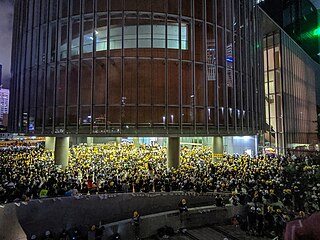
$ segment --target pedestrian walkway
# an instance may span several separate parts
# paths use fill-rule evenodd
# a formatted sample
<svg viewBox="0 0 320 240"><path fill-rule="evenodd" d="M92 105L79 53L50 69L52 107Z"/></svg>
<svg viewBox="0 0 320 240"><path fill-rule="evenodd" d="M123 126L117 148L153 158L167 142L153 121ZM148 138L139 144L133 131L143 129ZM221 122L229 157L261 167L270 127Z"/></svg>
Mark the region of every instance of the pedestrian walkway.
<svg viewBox="0 0 320 240"><path fill-rule="evenodd" d="M166 238L159 238L157 237L145 239L148 240L164 239L175 240L227 240L261 240L266 238L263 238L252 236L247 235L246 232L242 231L240 228L233 225L226 225L222 226L213 226L194 229L187 230L185 233L179 233L174 236Z"/></svg>

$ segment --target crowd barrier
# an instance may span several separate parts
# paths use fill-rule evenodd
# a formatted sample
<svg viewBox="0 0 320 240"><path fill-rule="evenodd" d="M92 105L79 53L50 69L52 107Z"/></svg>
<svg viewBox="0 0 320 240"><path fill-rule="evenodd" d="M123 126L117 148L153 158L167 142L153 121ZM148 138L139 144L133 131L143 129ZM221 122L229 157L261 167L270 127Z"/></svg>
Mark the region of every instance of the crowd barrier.
<svg viewBox="0 0 320 240"><path fill-rule="evenodd" d="M187 200L189 208L205 206L213 206L216 193L199 194L192 192L157 192L153 193L132 193L110 194L86 195L71 197L63 197L31 200L27 202L10 203L5 205L0 206L0 239L11 239L21 240L34 234L39 235L43 235L44 231L49 230L54 233L58 233L65 229L77 227L84 232L88 230L91 225L101 223L106 224L125 219L131 218L133 211L137 210L142 216L164 212L178 209L178 203L183 197ZM229 193L220 194L226 199L230 197Z"/></svg>

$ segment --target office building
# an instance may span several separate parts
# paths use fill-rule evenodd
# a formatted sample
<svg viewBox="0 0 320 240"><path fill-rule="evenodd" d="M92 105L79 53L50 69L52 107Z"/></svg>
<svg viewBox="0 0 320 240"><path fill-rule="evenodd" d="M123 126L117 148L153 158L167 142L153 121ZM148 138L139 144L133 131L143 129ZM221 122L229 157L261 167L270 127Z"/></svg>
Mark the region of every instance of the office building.
<svg viewBox="0 0 320 240"><path fill-rule="evenodd" d="M169 146L179 146L180 139L193 138L212 144L216 147L215 152L223 153L223 148L233 151L237 144L245 145L245 141L235 139L245 136L250 138L250 147L243 146L242 151L250 148L257 154L258 139L261 146L264 142L265 130L274 125L266 120L266 102L264 75L264 49L269 48L269 41L263 41L269 33L263 32L261 11L253 0L235 0L231 1L213 0L146 0L142 1L130 0L106 0L84 1L79 0L43 1L38 0L22 1L16 0L15 5L13 47L13 80L11 86L12 97L10 108L10 131L32 135L55 136L59 139L76 136L99 137L168 137ZM271 146L282 152L287 148L286 141L269 141ZM309 121L307 114L301 114L301 121ZM313 101L313 94L308 100L301 97L300 102ZM296 46L288 36L289 48ZM318 66L314 66L310 71L311 76ZM272 66L267 65L268 72L272 70ZM288 74L283 67L282 74ZM277 127L276 131L286 131Z"/></svg>

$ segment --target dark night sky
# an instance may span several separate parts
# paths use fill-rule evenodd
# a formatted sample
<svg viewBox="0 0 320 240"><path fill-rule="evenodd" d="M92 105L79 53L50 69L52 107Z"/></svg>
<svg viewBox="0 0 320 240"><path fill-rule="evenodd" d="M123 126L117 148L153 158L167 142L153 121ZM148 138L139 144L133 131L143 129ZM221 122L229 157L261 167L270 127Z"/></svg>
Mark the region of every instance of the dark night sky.
<svg viewBox="0 0 320 240"><path fill-rule="evenodd" d="M2 82L4 88L9 88L10 73L11 57L11 50L12 34L13 12L13 6L14 0L0 0L0 62L3 66Z"/></svg>

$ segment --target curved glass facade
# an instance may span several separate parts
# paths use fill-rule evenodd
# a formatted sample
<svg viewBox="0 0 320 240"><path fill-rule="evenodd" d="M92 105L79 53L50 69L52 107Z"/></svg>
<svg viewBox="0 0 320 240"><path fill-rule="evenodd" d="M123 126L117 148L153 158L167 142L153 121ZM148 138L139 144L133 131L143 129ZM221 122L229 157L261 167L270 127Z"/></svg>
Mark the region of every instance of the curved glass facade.
<svg viewBox="0 0 320 240"><path fill-rule="evenodd" d="M12 73L13 71L10 127L12 131L34 134L85 134L110 135L215 135L255 134L261 129L264 117L263 105L263 80L261 81L258 35L255 26L256 9L252 0L143 0L29 0L25 1L15 0Z"/></svg>

